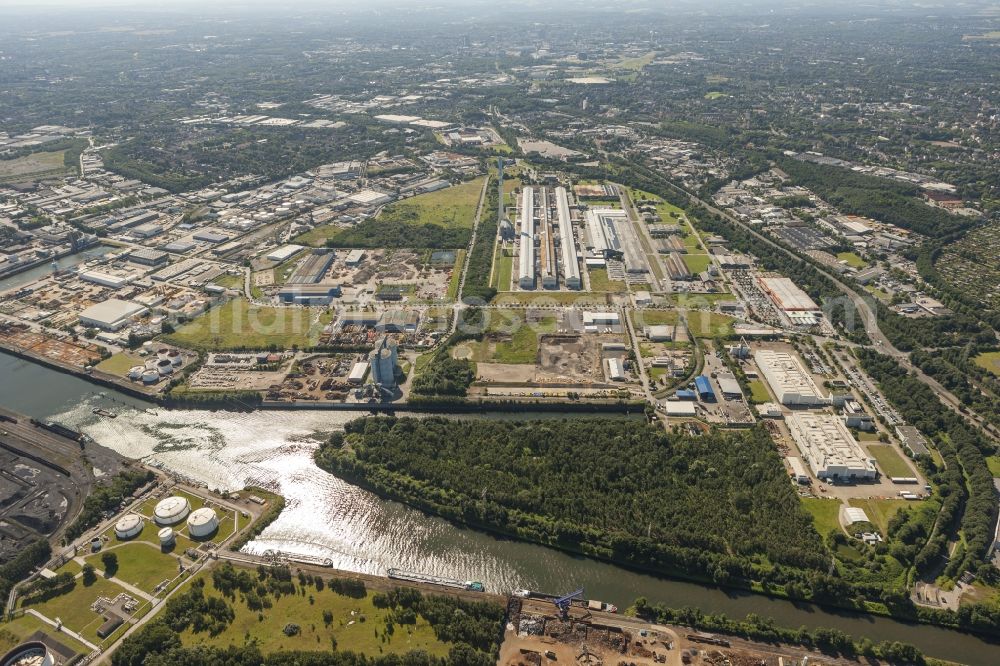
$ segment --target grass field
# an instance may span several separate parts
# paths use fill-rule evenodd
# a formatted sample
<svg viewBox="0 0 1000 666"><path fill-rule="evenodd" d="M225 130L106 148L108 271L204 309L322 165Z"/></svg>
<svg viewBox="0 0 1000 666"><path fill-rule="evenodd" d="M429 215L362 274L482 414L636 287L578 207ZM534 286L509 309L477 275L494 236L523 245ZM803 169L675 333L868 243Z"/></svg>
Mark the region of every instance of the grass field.
<svg viewBox="0 0 1000 666"><path fill-rule="evenodd" d="M474 180L433 192L418 195L411 198L388 205L378 219L383 222L397 221L416 225L435 224L448 228L455 227L472 228L476 210L483 184L483 177Z"/></svg>
<svg viewBox="0 0 1000 666"><path fill-rule="evenodd" d="M883 535L887 534L887 526L889 522L897 512L911 503L906 500L888 499L889 500L875 499L856 499L849 499L850 506L860 508L864 510L873 524L880 530Z"/></svg>
<svg viewBox="0 0 1000 666"><path fill-rule="evenodd" d="M751 391L750 399L755 404L762 404L771 401L771 398L766 386L762 380L753 380L749 383Z"/></svg>
<svg viewBox="0 0 1000 666"><path fill-rule="evenodd" d="M280 651L303 650L329 650L332 638L341 648L372 657L388 654L402 654L415 650L422 650L436 657L446 657L451 645L437 639L432 628L424 618L419 617L415 625L396 625L392 633L386 632L386 619L391 610L375 608L371 593L364 599L338 595L326 587L322 592L310 587L305 594L283 595L273 601L273 606L263 611L260 618L257 611L251 611L241 599L232 604L237 615L228 630L214 637L189 630L180 635L185 646L207 645L221 647L242 645L248 640L256 642L261 652L268 654ZM301 631L297 636L287 637L282 629L290 622L300 625ZM206 596L221 596L213 587L210 577L206 575ZM322 615L327 610L333 614L333 621L327 626Z"/></svg>
<svg viewBox="0 0 1000 666"><path fill-rule="evenodd" d="M646 66L652 63L657 55L655 51L651 51L642 56L630 58L625 58L616 62L608 64L613 69L622 69L636 71L640 71Z"/></svg>
<svg viewBox="0 0 1000 666"><path fill-rule="evenodd" d="M686 316L690 333L693 337L706 338L724 338L733 335L733 328L734 318L717 313L694 310L687 312Z"/></svg>
<svg viewBox="0 0 1000 666"><path fill-rule="evenodd" d="M125 375L133 366L145 364L145 359L130 352L120 352L98 363L94 368L99 371L118 376Z"/></svg>
<svg viewBox="0 0 1000 666"><path fill-rule="evenodd" d="M861 269L867 266L867 264L860 256L853 252L841 252L836 255L838 260L846 262L847 265L853 268Z"/></svg>
<svg viewBox="0 0 1000 666"><path fill-rule="evenodd" d="M1000 478L1000 456L995 455L986 457L986 460L989 470L993 477Z"/></svg>
<svg viewBox="0 0 1000 666"><path fill-rule="evenodd" d="M545 291L537 292L509 292L501 293L494 301L494 305L515 306L534 306L551 305L574 306L578 307L607 305L607 296L603 293Z"/></svg>
<svg viewBox="0 0 1000 666"><path fill-rule="evenodd" d="M236 275L226 274L214 280L214 283L225 288L232 289L242 290L244 285L244 275Z"/></svg>
<svg viewBox="0 0 1000 666"><path fill-rule="evenodd" d="M502 250L497 263L497 284L496 289L499 291L509 291L511 288L511 283L513 267L513 257L508 250Z"/></svg>
<svg viewBox="0 0 1000 666"><path fill-rule="evenodd" d="M40 152L9 160L0 160L0 182L13 182L33 180L44 177L61 175L67 171L64 161L64 151L56 151L52 152Z"/></svg>
<svg viewBox="0 0 1000 666"><path fill-rule="evenodd" d="M208 311L164 337L166 341L182 347L207 350L242 348L257 349L303 347L315 345L322 328L332 320L331 312L304 308L280 308L252 305L242 298L229 301Z"/></svg>
<svg viewBox="0 0 1000 666"><path fill-rule="evenodd" d="M160 582L172 579L179 574L178 561L173 555L161 552L159 547L143 543L127 543L109 549L105 552L113 552L118 559L119 567L115 577L151 595ZM87 557L86 561L100 571L105 568L101 560L102 552Z"/></svg>
<svg viewBox="0 0 1000 666"><path fill-rule="evenodd" d="M37 631L42 631L80 654L87 654L91 650L78 641L65 633L57 633L54 627L29 614L26 614L0 625L0 654L3 654L20 643L24 642Z"/></svg>
<svg viewBox="0 0 1000 666"><path fill-rule="evenodd" d="M471 360L478 362L486 362L512 364L534 364L537 359L539 346L538 335L555 332L556 317L543 317L540 321L524 324L524 311L509 310L502 316L492 316L487 327L487 332L495 334L509 334L510 338L497 341L484 340L463 342L459 346L471 350ZM493 315L500 311L493 310Z"/></svg>
<svg viewBox="0 0 1000 666"><path fill-rule="evenodd" d="M628 290L625 281L609 280L606 269L589 269L590 285L591 292L602 292L623 293Z"/></svg>
<svg viewBox="0 0 1000 666"><path fill-rule="evenodd" d="M466 253L466 249L459 249L456 253L455 263L452 268L452 273L447 292L446 298L454 301L457 297Z"/></svg>
<svg viewBox="0 0 1000 666"><path fill-rule="evenodd" d="M719 91L712 91L705 94L704 98L708 100L715 100L721 98L729 96Z"/></svg>
<svg viewBox="0 0 1000 666"><path fill-rule="evenodd" d="M980 354L974 358L974 363L980 367L995 375L1000 376L1000 351L995 352L988 352Z"/></svg>
<svg viewBox="0 0 1000 666"><path fill-rule="evenodd" d="M95 633L104 621L102 617L90 609L91 604L100 596L112 599L125 590L114 582L99 577L92 585L86 586L78 579L72 591L38 604L33 604L28 607L53 620L59 619L68 628L80 634L86 639L94 643L101 642Z"/></svg>
<svg viewBox="0 0 1000 666"><path fill-rule="evenodd" d="M911 477L914 473L906 463L898 452L891 445L869 444L867 446L870 453L876 460L879 468L885 476L892 477Z"/></svg>
<svg viewBox="0 0 1000 666"><path fill-rule="evenodd" d="M664 325L673 325L677 324L680 318L678 311L674 310L658 310L646 309L644 310L633 310L631 313L632 323L639 334L644 326Z"/></svg>
<svg viewBox="0 0 1000 666"><path fill-rule="evenodd" d="M688 308L709 308L714 306L717 302L733 300L733 296L728 293L697 293L693 294L673 294L666 296L667 302L679 307Z"/></svg>
<svg viewBox="0 0 1000 666"><path fill-rule="evenodd" d="M703 254L689 254L691 253L682 255L682 258L689 271L694 274L699 274L707 269L710 264L710 256Z"/></svg>
<svg viewBox="0 0 1000 666"><path fill-rule="evenodd" d="M812 515L815 528L820 535L825 538L832 531L842 531L839 519L840 509L842 505L839 501L831 499L809 498L800 498L805 509Z"/></svg>

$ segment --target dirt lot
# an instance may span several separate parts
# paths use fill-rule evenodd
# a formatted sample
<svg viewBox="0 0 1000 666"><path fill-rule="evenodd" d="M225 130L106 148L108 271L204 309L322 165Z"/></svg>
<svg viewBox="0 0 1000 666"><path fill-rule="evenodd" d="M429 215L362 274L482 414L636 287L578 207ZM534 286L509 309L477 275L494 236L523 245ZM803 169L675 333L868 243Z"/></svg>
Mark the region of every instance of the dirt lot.
<svg viewBox="0 0 1000 666"><path fill-rule="evenodd" d="M6 344L16 348L30 351L37 355L46 357L58 362L79 367L84 367L100 361L101 357L97 347L85 342L74 343L61 341L39 333L31 331L25 327L13 326L0 326L0 343Z"/></svg>

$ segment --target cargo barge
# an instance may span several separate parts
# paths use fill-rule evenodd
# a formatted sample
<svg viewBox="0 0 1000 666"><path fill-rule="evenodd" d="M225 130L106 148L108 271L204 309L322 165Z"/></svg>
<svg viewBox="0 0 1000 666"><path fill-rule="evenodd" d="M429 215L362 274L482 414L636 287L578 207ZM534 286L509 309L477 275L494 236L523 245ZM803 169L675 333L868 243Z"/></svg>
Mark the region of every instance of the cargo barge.
<svg viewBox="0 0 1000 666"><path fill-rule="evenodd" d="M387 570L387 576L391 579L401 580L411 582L430 584L442 586L469 591L481 592L485 592L485 587L482 582L474 581L462 581L455 579L416 572L411 572L393 568Z"/></svg>

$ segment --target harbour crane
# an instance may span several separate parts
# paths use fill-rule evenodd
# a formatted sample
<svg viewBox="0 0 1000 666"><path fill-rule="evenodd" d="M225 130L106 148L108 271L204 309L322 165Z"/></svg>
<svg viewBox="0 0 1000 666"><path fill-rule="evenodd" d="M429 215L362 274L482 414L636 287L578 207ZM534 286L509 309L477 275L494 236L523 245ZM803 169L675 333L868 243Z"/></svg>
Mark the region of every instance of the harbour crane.
<svg viewBox="0 0 1000 666"><path fill-rule="evenodd" d="M584 587L556 599L553 602L559 611L560 615L563 620L567 619L570 606L573 599L584 596Z"/></svg>

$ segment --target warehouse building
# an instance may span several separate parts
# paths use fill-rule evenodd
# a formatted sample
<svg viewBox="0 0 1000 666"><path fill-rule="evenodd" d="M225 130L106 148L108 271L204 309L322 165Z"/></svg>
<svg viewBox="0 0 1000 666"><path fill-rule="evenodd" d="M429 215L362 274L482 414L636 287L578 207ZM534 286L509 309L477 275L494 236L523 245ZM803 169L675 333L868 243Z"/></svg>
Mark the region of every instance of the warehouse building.
<svg viewBox="0 0 1000 666"><path fill-rule="evenodd" d="M568 289L580 289L582 285L573 232L572 223L569 207L567 190L563 187L557 187L555 190L557 218L560 238L560 253L564 283Z"/></svg>
<svg viewBox="0 0 1000 666"><path fill-rule="evenodd" d="M277 294L281 303L310 306L323 306L328 305L336 298L341 297L341 287L337 285L307 285L289 284L282 287Z"/></svg>
<svg viewBox="0 0 1000 666"><path fill-rule="evenodd" d="M289 244L271 251L266 257L268 260L279 263L286 261L305 248L301 245Z"/></svg>
<svg viewBox="0 0 1000 666"><path fill-rule="evenodd" d="M830 399L822 396L818 387L797 359L789 353L767 349L761 349L755 353L754 359L763 376L780 403L787 406L819 406L829 404Z"/></svg>
<svg viewBox="0 0 1000 666"><path fill-rule="evenodd" d="M789 278L781 277L760 277L759 281L762 291L767 294L777 308L785 312L812 312L820 310L815 302Z"/></svg>
<svg viewBox="0 0 1000 666"><path fill-rule="evenodd" d="M621 360L617 358L610 358L606 361L608 369L608 376L611 381L625 381L625 374Z"/></svg>
<svg viewBox="0 0 1000 666"><path fill-rule="evenodd" d="M792 477L798 484L808 484L810 481L810 477L808 471L801 458L795 456L791 456L786 459L790 468Z"/></svg>
<svg viewBox="0 0 1000 666"><path fill-rule="evenodd" d="M695 378L695 386L699 399L705 402L716 402L716 397L710 381L708 377L704 375L700 375Z"/></svg>
<svg viewBox="0 0 1000 666"><path fill-rule="evenodd" d="M684 418L692 418L696 416L696 406L694 402L680 400L674 401L667 401L662 403L664 409L669 417Z"/></svg>
<svg viewBox="0 0 1000 666"><path fill-rule="evenodd" d="M666 259L666 267L669 278L676 281L687 280L691 280L693 277L685 262L683 260L679 253L675 252L671 252Z"/></svg>
<svg viewBox="0 0 1000 666"><path fill-rule="evenodd" d="M334 261L335 256L333 252L325 249L316 249L298 265L285 284L294 285L310 285L319 283Z"/></svg>
<svg viewBox="0 0 1000 666"><path fill-rule="evenodd" d="M786 420L789 430L801 453L817 478L829 480L874 479L878 473L873 460L855 439L841 419L831 414L819 412L801 412L789 415Z"/></svg>
<svg viewBox="0 0 1000 666"><path fill-rule="evenodd" d="M520 213L520 232L518 276L518 284L521 289L533 289L535 285L535 259L534 236L534 190L530 187L524 187L522 194L522 201Z"/></svg>
<svg viewBox="0 0 1000 666"><path fill-rule="evenodd" d="M132 249L128 255L128 260L132 262L150 266L158 266L166 263L169 259L169 255L163 251L146 248Z"/></svg>
<svg viewBox="0 0 1000 666"><path fill-rule="evenodd" d="M88 328L96 328L107 331L116 331L124 327L131 318L145 314L148 310L143 306L132 302L115 299L109 299L101 303L96 304L87 308L79 314L79 324Z"/></svg>
<svg viewBox="0 0 1000 666"><path fill-rule="evenodd" d="M114 274L98 271L87 271L80 274L79 276L82 281L88 282L113 289L117 290L129 285L134 280L135 276L131 275L126 275Z"/></svg>
<svg viewBox="0 0 1000 666"><path fill-rule="evenodd" d="M648 267L640 241L625 211L621 209L609 208L592 208L587 211L585 217L589 239L589 248L606 259L615 258L622 258L629 273L648 273Z"/></svg>
<svg viewBox="0 0 1000 666"><path fill-rule="evenodd" d="M724 399L729 400L739 400L743 398L742 390L738 381L734 375L730 373L721 373L716 377L719 387Z"/></svg>

